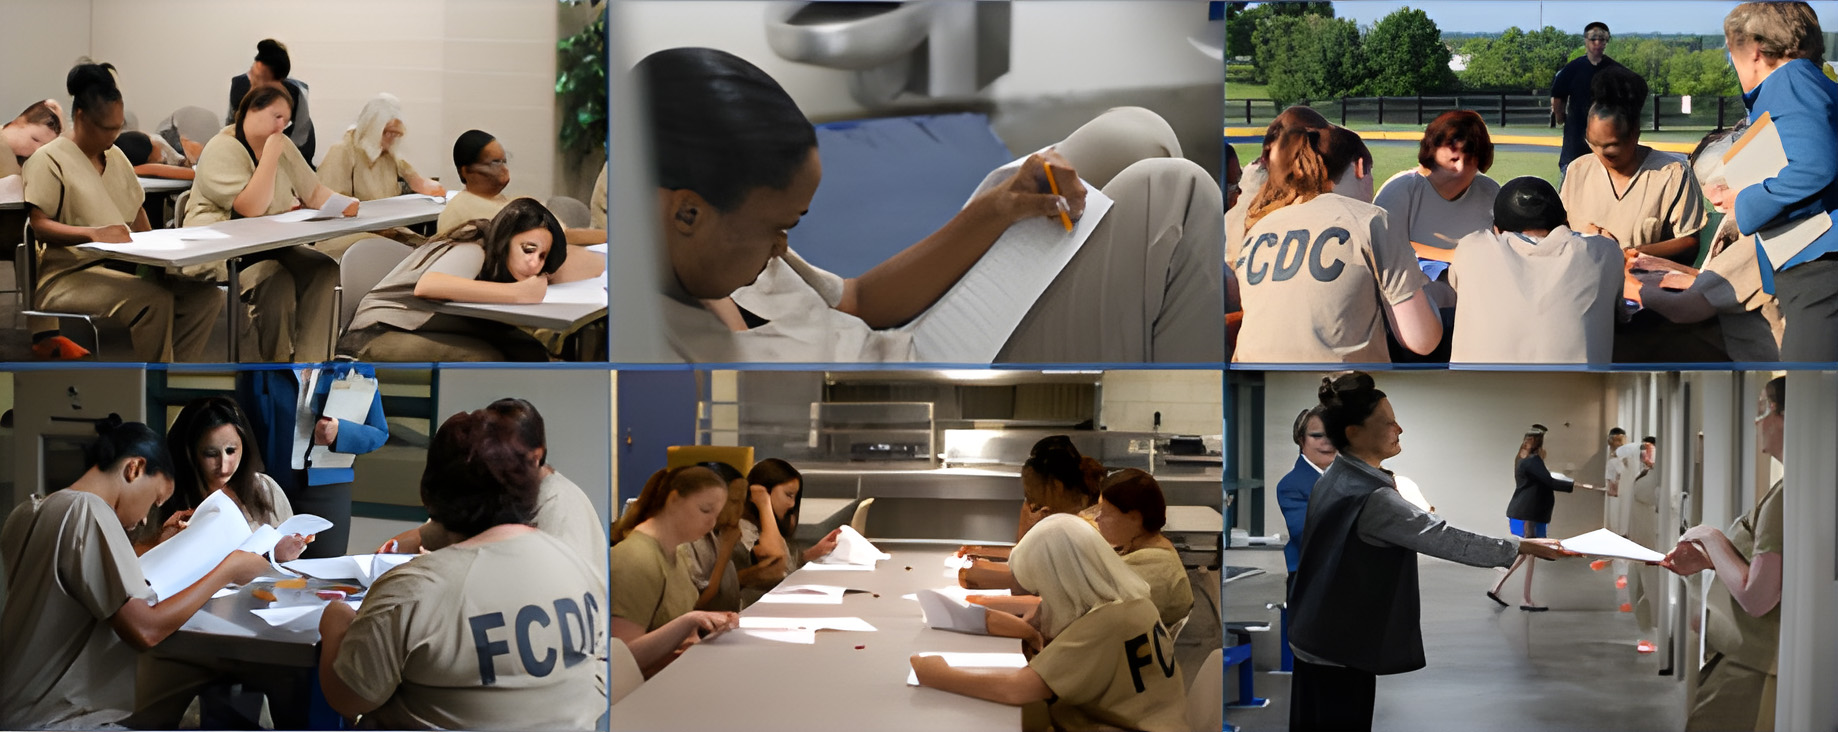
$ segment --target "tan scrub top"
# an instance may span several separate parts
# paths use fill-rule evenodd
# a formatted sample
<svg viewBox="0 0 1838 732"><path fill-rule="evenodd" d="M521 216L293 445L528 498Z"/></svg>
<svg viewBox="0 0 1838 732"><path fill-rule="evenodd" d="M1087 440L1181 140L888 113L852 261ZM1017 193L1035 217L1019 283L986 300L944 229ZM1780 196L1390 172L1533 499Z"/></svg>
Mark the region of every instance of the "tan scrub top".
<svg viewBox="0 0 1838 732"><path fill-rule="evenodd" d="M0 151L0 178L21 174L21 161L14 155L7 151ZM604 170L602 173L602 181L604 181Z"/></svg>
<svg viewBox="0 0 1838 732"><path fill-rule="evenodd" d="M1608 364L1612 358L1615 318L1623 290L1623 256L1614 242L1604 237L1582 236L1562 225L1534 243L1517 232L1472 234L1454 252L1449 279L1460 295L1452 343L1451 362L1507 364L1515 363Z"/></svg>
<svg viewBox="0 0 1838 732"><path fill-rule="evenodd" d="M336 193L365 201L395 197L401 194L401 183L418 176L417 171L405 160L396 157L393 151L386 151L374 160L366 160L363 152L355 140L356 130L347 130L342 141L331 146L322 160L317 173L318 179Z"/></svg>
<svg viewBox="0 0 1838 732"><path fill-rule="evenodd" d="M556 537L578 554L601 576L605 576L609 543L604 525L597 510L581 488L558 472L552 472L540 482L536 515L531 525Z"/></svg>
<svg viewBox="0 0 1838 732"><path fill-rule="evenodd" d="M26 202L60 223L73 226L94 227L133 224L142 206L144 193L131 164L119 148L111 147L104 153L104 170L99 173L73 140L61 137L41 147L24 165L22 171ZM60 276L102 261L102 257L71 247L41 245L37 287L43 289Z"/></svg>
<svg viewBox="0 0 1838 732"><path fill-rule="evenodd" d="M477 278L483 266L485 255L482 246L475 242L436 242L413 251L364 296L349 326L351 332L384 323L408 331L420 330L431 325L433 330L441 330L440 323L431 323L437 319L447 322L462 322L466 319L456 316L436 314L432 309L433 303L413 295L418 281L426 273L439 272L469 280Z"/></svg>
<svg viewBox="0 0 1838 732"><path fill-rule="evenodd" d="M1726 660L1759 671L1774 669L1778 651L1781 609L1778 605L1759 618L1743 610L1720 578L1710 582L1709 594L1706 600L1708 619L1705 630L1706 645L1710 650L1723 654ZM1782 554L1784 550L1782 482L1776 482L1752 511L1738 521L1726 535L1733 546L1749 562L1762 553Z"/></svg>
<svg viewBox="0 0 1838 732"><path fill-rule="evenodd" d="M1097 606L1062 630L1028 663L1057 697L1048 707L1055 727L1070 732L1119 728L1149 732L1188 732L1184 682L1174 656L1174 643L1160 625L1154 604L1146 598Z"/></svg>
<svg viewBox="0 0 1838 732"><path fill-rule="evenodd" d="M1233 267L1245 313L1233 361L1283 363L1349 362L1389 362L1385 306L1405 302L1428 283L1402 230L1390 227L1383 208L1329 192L1302 204L1292 204L1266 215L1244 234Z"/></svg>
<svg viewBox="0 0 1838 732"><path fill-rule="evenodd" d="M1476 175L1465 192L1452 201L1444 198L1437 192L1429 179L1414 168L1397 173L1385 183L1374 199L1374 204L1388 211L1390 224L1404 227L1409 241L1438 249L1453 250L1464 237L1477 232L1491 232L1494 202L1500 190L1500 184L1485 175Z"/></svg>
<svg viewBox="0 0 1838 732"><path fill-rule="evenodd" d="M674 619L693 610L698 596L691 574L695 562L687 545L676 547L669 559L656 539L641 531L634 531L611 549L610 560L613 591L611 615L645 627L646 632L653 631Z"/></svg>
<svg viewBox="0 0 1838 732"><path fill-rule="evenodd" d="M608 202L607 167L604 163L595 185L589 205L591 210L591 228L603 230L607 229L608 216L607 212Z"/></svg>
<svg viewBox="0 0 1838 732"><path fill-rule="evenodd" d="M227 127L207 142L194 169L195 175L182 226L198 226L237 218L233 211L233 201L248 185L259 163L236 137L234 127ZM274 215L291 210L302 197L313 193L320 184L319 178L291 140L282 134L271 137L269 144L280 144L284 147L280 163L275 173L272 198L262 215Z"/></svg>
<svg viewBox="0 0 1838 732"><path fill-rule="evenodd" d="M23 729L53 725L71 728L90 728L121 721L133 710L137 653L117 636L109 621L128 601L149 601L154 594L146 582L131 543L114 509L100 496L82 491L59 490L42 499L33 498L13 509L0 532L0 556L5 562L7 595L0 621L6 648L0 655L0 728Z"/></svg>
<svg viewBox="0 0 1838 732"><path fill-rule="evenodd" d="M1763 292L1755 239L1750 236L1737 238L1726 246L1714 250L1703 265L1702 273L1717 275L1698 279L1701 286L1694 286L1718 312L1718 319L1725 343L1725 349L1732 360L1742 362L1766 362L1779 360L1779 342L1777 334L1783 329L1778 302L1773 295ZM1726 216L1718 233L1718 240L1735 235L1733 217Z"/></svg>
<svg viewBox="0 0 1838 732"><path fill-rule="evenodd" d="M1165 627L1173 628L1175 624L1189 616L1194 600L1186 569L1175 550L1164 547L1149 547L1122 555L1124 562L1149 584L1152 600Z"/></svg>
<svg viewBox="0 0 1838 732"><path fill-rule="evenodd" d="M739 333L730 330L696 300L666 296L664 306L667 337L678 354L693 362L815 362L912 361L913 355L912 333L901 330L876 330L857 317L836 309L843 295L844 279L808 263L790 249L782 257L772 258L754 283L735 291L731 296L736 304L771 322Z"/></svg>
<svg viewBox="0 0 1838 732"><path fill-rule="evenodd" d="M502 194L488 199L466 190L461 190L446 204L438 218L436 228L437 236L444 235L460 225L475 219L491 219L512 200Z"/></svg>
<svg viewBox="0 0 1838 732"><path fill-rule="evenodd" d="M534 530L490 545L445 547L388 571L371 587L333 662L333 670L360 698L382 706L364 717L364 726L385 729L591 729L607 708L605 676L607 634L602 619L606 601L605 580L559 538Z"/></svg>
<svg viewBox="0 0 1838 732"><path fill-rule="evenodd" d="M1701 191L1683 155L1650 149L1623 193L1617 195L1606 169L1594 154L1583 155L1573 160L1567 170L1560 193L1571 229L1580 229L1584 223L1592 223L1613 233L1621 248L1626 249L1666 240L1695 235L1707 222Z"/></svg>

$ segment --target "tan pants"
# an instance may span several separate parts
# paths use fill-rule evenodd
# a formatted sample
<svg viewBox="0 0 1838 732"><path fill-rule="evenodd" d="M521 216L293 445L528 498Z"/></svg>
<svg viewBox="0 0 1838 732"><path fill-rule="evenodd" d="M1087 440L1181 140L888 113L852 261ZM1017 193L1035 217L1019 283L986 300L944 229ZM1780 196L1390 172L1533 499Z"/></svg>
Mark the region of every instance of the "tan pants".
<svg viewBox="0 0 1838 732"><path fill-rule="evenodd" d="M1112 109L1083 126L1054 147L1086 180L1114 200L1114 205L1073 259L1035 303L995 359L999 362L1216 362L1224 360L1223 285L1223 202L1219 184L1198 165L1180 157L1180 147L1167 123L1149 110L1128 107Z"/></svg>
<svg viewBox="0 0 1838 732"><path fill-rule="evenodd" d="M255 357L268 362L325 361L331 353L333 313L333 291L339 279L339 265L334 259L303 245L262 254L244 267L239 278L241 300L249 310L241 336L241 347L245 361Z"/></svg>
<svg viewBox="0 0 1838 732"><path fill-rule="evenodd" d="M37 292L38 307L45 310L110 318L127 326L134 349L133 360L148 362L198 361L208 342L210 331L224 305L224 295L210 284L168 278L146 279L97 265L57 276ZM127 360L120 354L102 354L111 360ZM52 329L33 323L34 332Z"/></svg>
<svg viewBox="0 0 1838 732"><path fill-rule="evenodd" d="M1728 732L1772 729L1772 723L1764 729L1758 725L1764 706L1768 709L1770 719L1775 702L1766 672L1731 662L1720 653L1714 653L1701 673L1686 728L1687 732Z"/></svg>
<svg viewBox="0 0 1838 732"><path fill-rule="evenodd" d="M374 363L427 362L464 362L549 361L547 350L527 334L508 326L501 329L482 330L476 334L429 331L406 331L383 326L348 333L340 342L339 352L361 361Z"/></svg>

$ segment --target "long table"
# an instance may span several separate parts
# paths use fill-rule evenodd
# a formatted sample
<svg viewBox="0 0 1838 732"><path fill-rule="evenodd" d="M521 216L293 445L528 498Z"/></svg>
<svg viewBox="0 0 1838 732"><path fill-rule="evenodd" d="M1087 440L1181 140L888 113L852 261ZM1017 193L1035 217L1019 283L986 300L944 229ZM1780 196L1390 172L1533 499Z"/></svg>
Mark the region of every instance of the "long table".
<svg viewBox="0 0 1838 732"><path fill-rule="evenodd" d="M878 541L880 548L893 556L871 572L820 572L800 568L782 583L839 585L868 592L846 594L842 605L754 604L741 615L777 617L860 617L876 627L876 632L818 631L814 645L782 643L733 632L695 646L612 708L611 730L744 729L751 732L847 729L935 731L1018 730L1022 724L1022 709L923 687L906 686L910 654L921 652L1015 653L1021 649L1018 640L927 629L917 602L900 597L921 589L954 585L945 575L943 561L958 547L955 543Z"/></svg>
<svg viewBox="0 0 1838 732"><path fill-rule="evenodd" d="M425 197L412 196L361 202L358 216L317 221L292 222L280 221L271 216L235 219L199 227L186 227L178 231L206 228L229 235L225 238L181 242L178 246L122 245L89 243L78 247L111 259L163 268L181 267L222 261L226 262L228 284L227 303L229 318L228 361L238 362L242 314L240 310L240 271L242 258L292 246L325 240L344 235L412 225L437 219L445 204Z"/></svg>
<svg viewBox="0 0 1838 732"><path fill-rule="evenodd" d="M215 664L227 661L262 669L264 677L285 679L284 688L270 693L286 694L288 699L270 699L277 729L340 729L342 720L326 703L319 689L318 674L320 637L316 621L298 631L271 626L250 611L269 605L253 596L248 585L231 595L211 599L177 631L148 651L157 658Z"/></svg>

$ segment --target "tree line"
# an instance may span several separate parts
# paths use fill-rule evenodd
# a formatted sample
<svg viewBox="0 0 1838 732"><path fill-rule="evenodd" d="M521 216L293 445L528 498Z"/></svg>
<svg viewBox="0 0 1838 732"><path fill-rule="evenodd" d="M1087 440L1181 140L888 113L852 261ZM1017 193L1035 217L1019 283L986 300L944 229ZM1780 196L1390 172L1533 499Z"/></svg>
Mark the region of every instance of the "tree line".
<svg viewBox="0 0 1838 732"><path fill-rule="evenodd" d="M1363 30L1351 19L1335 17L1331 2L1245 4L1236 1L1227 5L1227 56L1251 56L1249 72L1239 69L1238 79L1266 85L1268 96L1280 104L1348 97L1429 95L1463 92L1535 93L1548 90L1555 73L1567 62L1584 54L1582 36L1549 26L1529 32L1513 26L1496 36L1475 36L1449 41L1425 12L1404 6ZM1740 92L1736 77L1721 48L1705 48L1697 37L1612 39L1606 54L1646 78L1652 93L1663 95L1733 95ZM1465 69L1456 73L1449 64L1457 54L1465 58Z"/></svg>

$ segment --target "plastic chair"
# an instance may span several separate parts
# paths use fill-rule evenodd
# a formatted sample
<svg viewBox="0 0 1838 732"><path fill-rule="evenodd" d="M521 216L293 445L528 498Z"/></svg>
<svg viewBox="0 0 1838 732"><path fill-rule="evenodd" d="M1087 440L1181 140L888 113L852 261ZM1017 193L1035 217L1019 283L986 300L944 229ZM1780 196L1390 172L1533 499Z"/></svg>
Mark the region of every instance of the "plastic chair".
<svg viewBox="0 0 1838 732"><path fill-rule="evenodd" d="M586 204L577 199L567 196L557 195L549 198L545 205L566 228L573 229L589 228L591 223L592 215Z"/></svg>
<svg viewBox="0 0 1838 732"><path fill-rule="evenodd" d="M1223 649L1214 649L1207 657L1195 675L1188 690L1186 715L1189 728L1195 730L1214 730L1225 729L1223 720L1224 708L1222 695L1223 677Z"/></svg>
<svg viewBox="0 0 1838 732"><path fill-rule="evenodd" d="M856 506L849 525L858 533L867 536L869 511L875 499L871 497L863 500Z"/></svg>
<svg viewBox="0 0 1838 732"><path fill-rule="evenodd" d="M667 446L666 469L692 466L705 462L718 462L728 464L744 475L750 471L754 463L754 448L750 447L694 445L690 446Z"/></svg>
<svg viewBox="0 0 1838 732"><path fill-rule="evenodd" d="M369 292L414 250L410 247L387 238L375 237L356 241L345 253L340 263L340 285L334 290L335 311L339 314L335 324L334 341L346 331L356 312L363 296Z"/></svg>

